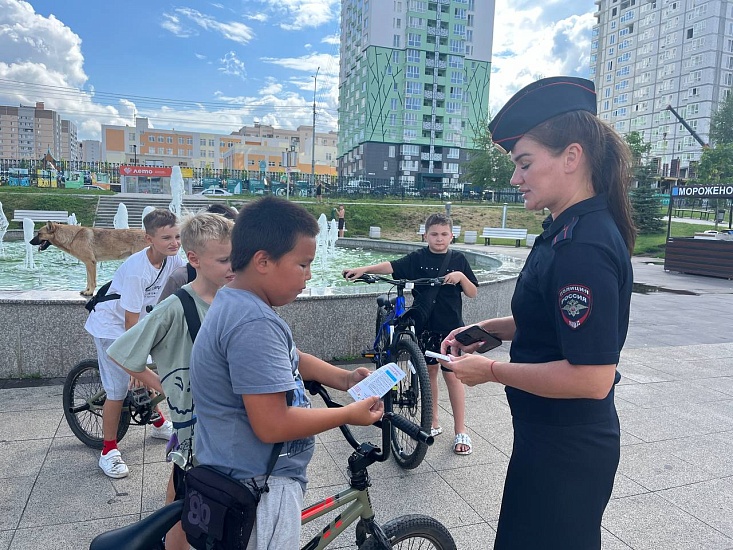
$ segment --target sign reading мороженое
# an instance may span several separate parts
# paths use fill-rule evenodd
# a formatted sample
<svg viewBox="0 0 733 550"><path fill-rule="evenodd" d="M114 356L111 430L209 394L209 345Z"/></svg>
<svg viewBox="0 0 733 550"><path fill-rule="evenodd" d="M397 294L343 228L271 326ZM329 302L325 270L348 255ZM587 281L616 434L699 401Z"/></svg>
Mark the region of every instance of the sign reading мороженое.
<svg viewBox="0 0 733 550"><path fill-rule="evenodd" d="M733 184L723 184L719 185L696 186L676 187L672 187L671 192L671 197L687 197L694 198L698 197L705 198L733 198Z"/></svg>

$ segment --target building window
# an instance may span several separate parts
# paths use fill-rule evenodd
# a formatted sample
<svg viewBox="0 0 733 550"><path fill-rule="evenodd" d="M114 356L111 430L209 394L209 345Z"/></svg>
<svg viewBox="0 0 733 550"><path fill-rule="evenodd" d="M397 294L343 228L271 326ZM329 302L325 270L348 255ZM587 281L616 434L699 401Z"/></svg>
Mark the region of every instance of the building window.
<svg viewBox="0 0 733 550"><path fill-rule="evenodd" d="M407 45L410 47L421 47L421 35L417 33L408 33Z"/></svg>
<svg viewBox="0 0 733 550"><path fill-rule="evenodd" d="M420 51L418 50L412 49L408 49L406 52L406 58L408 63L419 63L420 61Z"/></svg>
<svg viewBox="0 0 733 550"><path fill-rule="evenodd" d="M211 139L209 139L208 142L208 144L210 147L214 147L215 145L215 140Z"/></svg>
<svg viewBox="0 0 733 550"><path fill-rule="evenodd" d="M408 65L406 67L406 78L415 79L419 79L420 77L420 70L418 66Z"/></svg>
<svg viewBox="0 0 733 550"><path fill-rule="evenodd" d="M394 34L393 37L393 47L396 48L400 48L400 35L396 34Z"/></svg>
<svg viewBox="0 0 733 550"><path fill-rule="evenodd" d="M388 157L391 158L395 158L396 154L396 148L394 145L390 145L388 151Z"/></svg>

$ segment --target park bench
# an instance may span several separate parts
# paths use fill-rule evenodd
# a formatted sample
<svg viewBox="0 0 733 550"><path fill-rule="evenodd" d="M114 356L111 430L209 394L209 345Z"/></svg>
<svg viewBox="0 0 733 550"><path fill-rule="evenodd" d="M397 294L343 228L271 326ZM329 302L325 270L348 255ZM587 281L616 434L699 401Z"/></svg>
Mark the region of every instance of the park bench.
<svg viewBox="0 0 733 550"><path fill-rule="evenodd" d="M426 231L425 224L420 224L417 233L421 237L421 241L424 241L425 239L425 233Z"/></svg>
<svg viewBox="0 0 733 550"><path fill-rule="evenodd" d="M13 218L12 221L22 222L23 218L28 218L35 222L46 222L48 221L62 223L68 223L68 219L69 215L67 211L37 210L14 210Z"/></svg>
<svg viewBox="0 0 733 550"><path fill-rule="evenodd" d="M452 243L455 243L461 233L461 226L459 225L454 225L456 226L452 226L452 234L453 236Z"/></svg>
<svg viewBox="0 0 733 550"><path fill-rule="evenodd" d="M526 240L528 232L527 229L494 228L489 227L484 227L481 237L485 239L485 245L489 246L491 238L510 239L514 239L516 242L516 247L520 247L520 240Z"/></svg>

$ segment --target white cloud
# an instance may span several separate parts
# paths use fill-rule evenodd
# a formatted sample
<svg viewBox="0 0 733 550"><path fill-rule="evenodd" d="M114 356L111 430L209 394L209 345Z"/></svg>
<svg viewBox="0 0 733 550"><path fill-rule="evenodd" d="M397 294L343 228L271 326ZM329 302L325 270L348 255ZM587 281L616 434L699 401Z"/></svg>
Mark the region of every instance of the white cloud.
<svg viewBox="0 0 733 550"><path fill-rule="evenodd" d="M203 29L208 31L217 33L226 39L245 45L251 41L254 36L252 29L243 23L235 21L222 22L211 16L202 13L192 8L184 8L175 8L173 15L167 13L163 15L165 19L161 26L178 36L184 36L176 32L187 32L187 29L182 25L180 16L187 18L190 22L197 25Z"/></svg>
<svg viewBox="0 0 733 550"><path fill-rule="evenodd" d="M117 106L103 105L94 102L94 89L82 90L88 78L85 72L80 37L54 16L45 17L36 13L30 3L20 0L0 0L0 51L3 59L0 63L0 104L13 105L23 104L32 105L39 101L44 102L46 108L56 110L64 116L76 122L84 138L99 138L101 123L130 124L132 120L132 103L121 103Z"/></svg>
<svg viewBox="0 0 733 550"><path fill-rule="evenodd" d="M326 36L322 38L321 42L324 43L332 45L340 45L340 36L338 33L332 35Z"/></svg>
<svg viewBox="0 0 733 550"><path fill-rule="evenodd" d="M587 77L589 72L590 32L595 20L590 11L591 5L574 0L567 2L554 1L543 5L511 2L507 0L497 0L494 27L492 69L490 89L490 111L493 115L519 89L539 78L564 75Z"/></svg>
<svg viewBox="0 0 733 550"><path fill-rule="evenodd" d="M239 59L234 51L229 51L223 58L219 60L222 66L218 70L225 74L239 77L244 80L246 73L244 62Z"/></svg>
<svg viewBox="0 0 733 550"><path fill-rule="evenodd" d="M280 27L286 30L295 31L310 27L318 27L331 21L338 18L340 4L340 0L281 0L272 7L281 13L281 20Z"/></svg>
<svg viewBox="0 0 733 550"><path fill-rule="evenodd" d="M269 20L269 16L267 14L263 13L258 13L254 14L250 14L252 15L245 14L244 17L249 20L260 22L265 22Z"/></svg>
<svg viewBox="0 0 733 550"><path fill-rule="evenodd" d="M195 57L200 60L204 60L208 58L205 55L197 53L194 53Z"/></svg>
<svg viewBox="0 0 733 550"><path fill-rule="evenodd" d="M266 85L258 91L261 96L276 95L282 92L283 88L282 84L279 83L273 78L269 76L266 80Z"/></svg>
<svg viewBox="0 0 733 550"><path fill-rule="evenodd" d="M160 25L163 29L167 30L176 36L182 38L187 38L198 34L195 30L189 27L185 27L181 22L180 18L171 14L163 14L163 20Z"/></svg>

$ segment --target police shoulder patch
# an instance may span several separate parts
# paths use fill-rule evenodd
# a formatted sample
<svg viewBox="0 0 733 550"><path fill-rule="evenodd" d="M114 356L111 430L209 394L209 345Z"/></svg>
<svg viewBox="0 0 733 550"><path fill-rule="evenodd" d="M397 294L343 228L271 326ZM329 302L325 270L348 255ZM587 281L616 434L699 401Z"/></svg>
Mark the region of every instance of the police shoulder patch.
<svg viewBox="0 0 733 550"><path fill-rule="evenodd" d="M583 285L572 284L565 286L559 290L558 297L558 303L563 321L573 330L577 329L583 325L588 319L592 309L592 294L590 288Z"/></svg>

